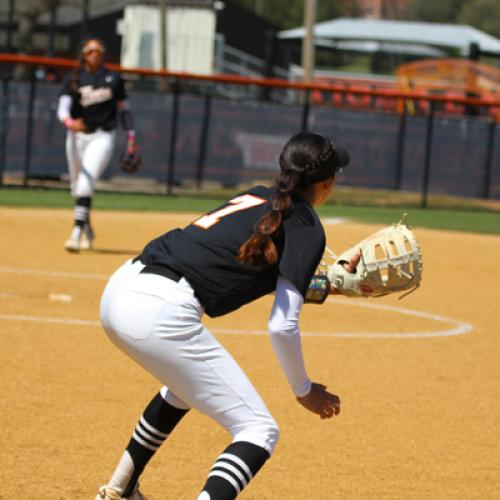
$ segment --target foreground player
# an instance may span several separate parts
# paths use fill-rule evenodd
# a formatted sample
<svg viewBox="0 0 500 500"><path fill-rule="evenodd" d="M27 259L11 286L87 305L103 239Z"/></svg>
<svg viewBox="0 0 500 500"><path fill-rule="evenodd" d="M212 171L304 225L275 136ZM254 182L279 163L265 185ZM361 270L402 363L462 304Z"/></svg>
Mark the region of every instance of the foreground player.
<svg viewBox="0 0 500 500"><path fill-rule="evenodd" d="M74 226L64 247L69 251L77 251L91 248L94 236L90 221L90 213L95 184L109 163L114 150L118 112L121 116L121 122L127 134L127 146L130 150L135 147L135 132L132 126L132 119L123 80L118 73L108 70L103 64L104 46L100 40L92 38L82 44L80 66L69 73L62 85L57 112L59 120L67 127L66 152L69 170L71 193L75 199L74 218Z"/></svg>
<svg viewBox="0 0 500 500"><path fill-rule="evenodd" d="M347 152L336 146L325 136L312 133L300 133L289 139L280 156L280 174L274 188L255 187L230 200L223 206L201 217L185 228L172 230L149 243L138 258L128 261L112 275L104 292L101 303L101 321L110 339L121 349L165 385L144 410L130 441L109 483L101 488L95 500L128 498L141 499L137 481L149 460L190 408L195 408L212 418L232 434L232 443L219 455L197 500L228 500L236 498L273 452L279 435L278 426L253 386L236 362L204 326L200 320L204 312L213 317L226 314L271 292L276 291L268 327L275 353L299 403L325 420L340 412L340 400L323 385L311 382L304 365L298 324L299 316L309 285L325 249L325 233L313 207L323 203L331 193L335 175L349 160ZM351 272L359 260L359 256L348 264Z"/></svg>

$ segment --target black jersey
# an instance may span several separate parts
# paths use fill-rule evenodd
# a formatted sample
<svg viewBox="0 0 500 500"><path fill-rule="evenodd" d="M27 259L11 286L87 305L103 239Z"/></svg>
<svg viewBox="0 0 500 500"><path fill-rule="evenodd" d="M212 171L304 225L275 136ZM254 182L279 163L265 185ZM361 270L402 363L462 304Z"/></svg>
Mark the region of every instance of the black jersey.
<svg viewBox="0 0 500 500"><path fill-rule="evenodd" d="M116 128L117 102L127 98L126 92L123 80L119 74L103 67L95 73L88 72L83 69L78 69L76 80L78 90L76 93L72 87L72 82L73 76L72 71L67 75L63 83L60 95L69 95L73 98L71 113L71 118L82 118L89 132L93 132L98 128L109 130Z"/></svg>
<svg viewBox="0 0 500 500"><path fill-rule="evenodd" d="M183 229L175 229L150 242L144 249L141 258L142 263L165 265L179 272L188 280L205 311L211 317L223 315L275 290L278 276L289 279L304 296L325 249L325 234L318 216L309 204L299 197L294 198L292 207L273 239L278 249L279 257L277 264L251 266L238 262L237 257L240 247L251 235L258 220L268 209L273 189L261 186L257 186L237 196L225 204L195 221Z"/></svg>

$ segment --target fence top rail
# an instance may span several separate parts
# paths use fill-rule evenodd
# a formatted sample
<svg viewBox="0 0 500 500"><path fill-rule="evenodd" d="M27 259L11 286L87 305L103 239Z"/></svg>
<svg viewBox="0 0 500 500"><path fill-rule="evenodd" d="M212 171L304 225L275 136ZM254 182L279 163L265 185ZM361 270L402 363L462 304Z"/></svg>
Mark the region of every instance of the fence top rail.
<svg viewBox="0 0 500 500"><path fill-rule="evenodd" d="M251 77L223 74L214 74L210 75L143 68L128 68L108 62L106 66L110 69L118 72L146 76L192 81L201 81L209 83L221 83L239 85L255 85L265 87L290 89L291 90L332 92L345 94L397 99L443 102L475 106L500 107L500 99L468 97L452 96L432 94L425 94L409 91L398 91L390 89L375 89L357 88L351 85L347 86L341 84L292 82L282 79ZM0 63L17 64L64 68L74 68L79 62L68 59L6 53L0 53Z"/></svg>

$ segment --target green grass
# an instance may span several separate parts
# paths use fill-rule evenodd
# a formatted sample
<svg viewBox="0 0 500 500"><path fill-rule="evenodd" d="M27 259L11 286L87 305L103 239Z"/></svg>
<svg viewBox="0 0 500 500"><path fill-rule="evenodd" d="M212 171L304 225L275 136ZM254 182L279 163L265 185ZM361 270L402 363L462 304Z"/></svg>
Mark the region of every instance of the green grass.
<svg viewBox="0 0 500 500"><path fill-rule="evenodd" d="M387 224L398 222L405 211L408 215L407 222L413 227L423 227L437 229L494 234L500 234L500 214L495 212L481 211L464 211L444 209L425 209L414 207L401 207L395 208L343 206L327 205L317 209L322 217L345 217L362 222L381 224Z"/></svg>
<svg viewBox="0 0 500 500"><path fill-rule="evenodd" d="M96 209L111 210L156 211L202 212L224 202L225 197L219 196L209 198L192 196L170 196L159 194L139 194L99 192L94 196L92 207ZM73 208L74 200L67 190L53 189L31 189L5 188L0 190L0 206L35 207L58 208Z"/></svg>
<svg viewBox="0 0 500 500"><path fill-rule="evenodd" d="M405 199L400 196L392 201L385 195L370 193L371 206L363 205L363 200L368 201L367 195L358 194L354 195L349 191L343 191L339 189L336 193L336 202L330 202L317 209L321 217L342 217L365 223L388 224L399 221L403 212L408 213L408 221L411 226L418 227L495 234L500 234L500 212L480 203L474 204L469 201L453 201L451 206L445 207L441 201L437 200L436 207L421 209L417 200L410 198ZM138 194L97 192L93 202L93 208L107 210L202 212L215 208L233 193L228 190L217 190L210 193L185 193L169 196L162 194ZM66 208L73 208L73 201L67 189L46 189L0 188L0 206Z"/></svg>

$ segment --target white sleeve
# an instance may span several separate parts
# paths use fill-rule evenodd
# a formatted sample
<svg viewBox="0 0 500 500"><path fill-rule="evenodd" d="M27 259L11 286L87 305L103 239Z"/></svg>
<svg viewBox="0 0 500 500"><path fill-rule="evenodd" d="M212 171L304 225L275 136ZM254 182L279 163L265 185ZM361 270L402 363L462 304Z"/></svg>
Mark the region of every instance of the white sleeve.
<svg viewBox="0 0 500 500"><path fill-rule="evenodd" d="M298 398L307 395L311 388L311 382L307 375L303 357L298 321L304 299L293 283L279 276L277 283L275 298L268 325L272 345L276 356L283 370L294 393Z"/></svg>
<svg viewBox="0 0 500 500"><path fill-rule="evenodd" d="M70 117L70 113L72 102L72 97L68 95L60 95L59 99L57 111L57 116L60 122L64 123L65 120Z"/></svg>

